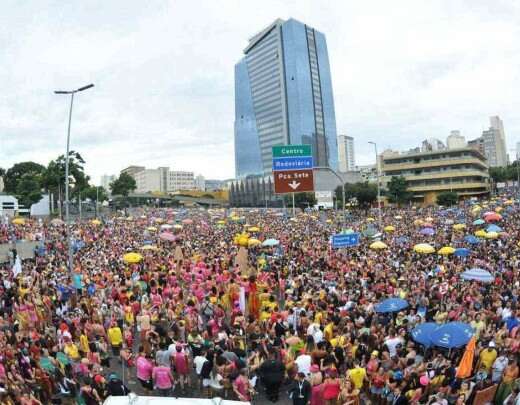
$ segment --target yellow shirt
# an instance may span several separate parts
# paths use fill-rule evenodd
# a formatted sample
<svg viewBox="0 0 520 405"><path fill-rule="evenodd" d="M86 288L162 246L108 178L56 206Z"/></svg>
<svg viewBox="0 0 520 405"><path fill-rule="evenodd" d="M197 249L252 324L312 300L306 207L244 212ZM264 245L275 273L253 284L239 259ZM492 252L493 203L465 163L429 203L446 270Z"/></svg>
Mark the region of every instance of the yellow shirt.
<svg viewBox="0 0 520 405"><path fill-rule="evenodd" d="M119 346L121 345L123 341L121 329L119 327L115 326L108 329L108 334L109 340L112 346Z"/></svg>
<svg viewBox="0 0 520 405"><path fill-rule="evenodd" d="M487 348L483 350L482 350L479 357L480 357L480 362L486 369L488 371L490 370L494 362L497 357L497 353L495 349L492 349L490 352Z"/></svg>
<svg viewBox="0 0 520 405"><path fill-rule="evenodd" d="M88 337L84 334L83 333L80 337L80 342L81 350L85 353L89 353L90 351Z"/></svg>
<svg viewBox="0 0 520 405"><path fill-rule="evenodd" d="M324 329L324 336L327 341L331 341L331 340L333 337L333 327L335 325L331 322L327 324Z"/></svg>
<svg viewBox="0 0 520 405"><path fill-rule="evenodd" d="M357 389L361 389L363 386L363 382L365 378L366 374L366 370L364 368L359 367L352 369L351 369L347 372L351 380Z"/></svg>
<svg viewBox="0 0 520 405"><path fill-rule="evenodd" d="M64 349L64 352L67 356L73 360L76 360L80 358L78 348L75 344L71 343L72 344L67 344Z"/></svg>

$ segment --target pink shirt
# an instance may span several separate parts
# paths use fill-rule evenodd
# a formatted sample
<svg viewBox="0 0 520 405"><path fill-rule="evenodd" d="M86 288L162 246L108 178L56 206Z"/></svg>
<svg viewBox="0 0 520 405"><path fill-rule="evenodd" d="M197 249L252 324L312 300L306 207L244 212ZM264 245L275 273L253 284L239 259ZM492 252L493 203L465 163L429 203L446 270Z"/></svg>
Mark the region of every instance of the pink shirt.
<svg viewBox="0 0 520 405"><path fill-rule="evenodd" d="M164 366L158 366L153 368L153 372L152 373L154 382L156 387L160 389L168 389L172 387L171 372L169 368Z"/></svg>
<svg viewBox="0 0 520 405"><path fill-rule="evenodd" d="M139 356L136 361L136 371L137 376L140 380L147 381L151 379L152 375L153 365L151 361L142 356Z"/></svg>

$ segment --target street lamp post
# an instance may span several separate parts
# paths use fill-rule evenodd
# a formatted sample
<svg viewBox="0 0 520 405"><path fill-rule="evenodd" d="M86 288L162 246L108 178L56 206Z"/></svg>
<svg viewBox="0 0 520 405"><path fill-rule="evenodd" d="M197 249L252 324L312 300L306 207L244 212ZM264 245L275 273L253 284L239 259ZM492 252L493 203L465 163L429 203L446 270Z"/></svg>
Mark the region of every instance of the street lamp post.
<svg viewBox="0 0 520 405"><path fill-rule="evenodd" d="M315 170L324 170L328 171L332 173L337 177L341 184L342 190L342 202L343 206L342 209L343 223L344 225L345 219L345 185L342 177L335 171L331 168L326 166L317 166L319 167L314 167Z"/></svg>
<svg viewBox="0 0 520 405"><path fill-rule="evenodd" d="M64 95L70 95L70 103L67 135L66 148L65 175L65 193L66 225L68 249L68 266L69 274L72 283L73 261L73 252L71 238L69 204L70 206L69 193L69 169L70 137L71 121L74 95L79 92L92 88L94 84L90 84L74 90L68 91L57 90L59 91L54 91L55 94Z"/></svg>
<svg viewBox="0 0 520 405"><path fill-rule="evenodd" d="M376 159L377 177L377 190L378 212L378 220L379 224L380 232L382 231L382 221L381 202L381 198L380 179L381 175L380 170L380 164L378 156L377 148L377 144L375 142L369 141L368 143L373 145L374 147L375 155Z"/></svg>

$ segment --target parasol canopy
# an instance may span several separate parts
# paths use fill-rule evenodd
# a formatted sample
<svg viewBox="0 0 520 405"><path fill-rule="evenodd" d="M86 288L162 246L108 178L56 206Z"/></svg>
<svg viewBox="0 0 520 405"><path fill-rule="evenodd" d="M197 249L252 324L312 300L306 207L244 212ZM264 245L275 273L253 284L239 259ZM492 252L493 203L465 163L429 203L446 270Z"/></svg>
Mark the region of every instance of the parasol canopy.
<svg viewBox="0 0 520 405"><path fill-rule="evenodd" d="M369 245L370 249L376 250L380 250L388 248L388 247L385 243L380 241L376 241Z"/></svg>
<svg viewBox="0 0 520 405"><path fill-rule="evenodd" d="M455 249L453 247L449 246L445 246L438 250L438 254L443 255L450 255L455 253Z"/></svg>
<svg viewBox="0 0 520 405"><path fill-rule="evenodd" d="M414 246L413 249L415 252L423 254L427 254L434 253L435 251L434 247L426 243L422 243Z"/></svg>
<svg viewBox="0 0 520 405"><path fill-rule="evenodd" d="M494 281L494 278L492 274L488 271L481 268L472 268L461 273L461 277L463 280L470 281L478 281L486 283L490 283Z"/></svg>
<svg viewBox="0 0 520 405"><path fill-rule="evenodd" d="M26 219L17 217L12 220L12 223L16 225L25 225L25 220Z"/></svg>
<svg viewBox="0 0 520 405"><path fill-rule="evenodd" d="M453 229L457 231L460 231L465 229L467 225L460 223L457 224L453 225Z"/></svg>
<svg viewBox="0 0 520 405"><path fill-rule="evenodd" d="M428 227L420 230L420 233L423 235L431 236L435 234L435 232L433 228Z"/></svg>
<svg viewBox="0 0 520 405"><path fill-rule="evenodd" d="M460 322L449 322L437 328L432 332L430 334L432 345L449 349L465 346L474 334L474 330L469 324Z"/></svg>
<svg viewBox="0 0 520 405"><path fill-rule="evenodd" d="M173 234L169 232L162 232L159 236L160 239L166 241L172 242L176 241L177 237Z"/></svg>
<svg viewBox="0 0 520 405"><path fill-rule="evenodd" d="M124 261L129 264L139 263L143 258L143 256L138 253L132 252L131 252L124 255L123 258Z"/></svg>
<svg viewBox="0 0 520 405"><path fill-rule="evenodd" d="M375 307L375 311L379 313L388 313L397 312L408 307L408 303L406 300L399 298L388 298L379 303Z"/></svg>
<svg viewBox="0 0 520 405"><path fill-rule="evenodd" d="M391 225L387 225L389 226L384 227L384 231L387 232L393 232L395 231L395 227Z"/></svg>
<svg viewBox="0 0 520 405"><path fill-rule="evenodd" d="M278 246L280 242L278 240L274 239L266 239L262 244L262 246L267 247L269 247Z"/></svg>

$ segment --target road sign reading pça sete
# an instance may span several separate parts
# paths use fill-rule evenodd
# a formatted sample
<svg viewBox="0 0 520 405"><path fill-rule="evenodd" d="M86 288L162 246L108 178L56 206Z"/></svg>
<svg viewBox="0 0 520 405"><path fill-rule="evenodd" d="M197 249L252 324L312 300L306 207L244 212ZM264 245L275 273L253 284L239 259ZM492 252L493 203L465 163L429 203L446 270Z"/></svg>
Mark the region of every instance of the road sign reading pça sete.
<svg viewBox="0 0 520 405"><path fill-rule="evenodd" d="M275 146L272 148L273 162L272 166L273 172L275 193L280 194L300 192L312 192L314 188L313 167L312 150L310 145L286 145L282 146Z"/></svg>

